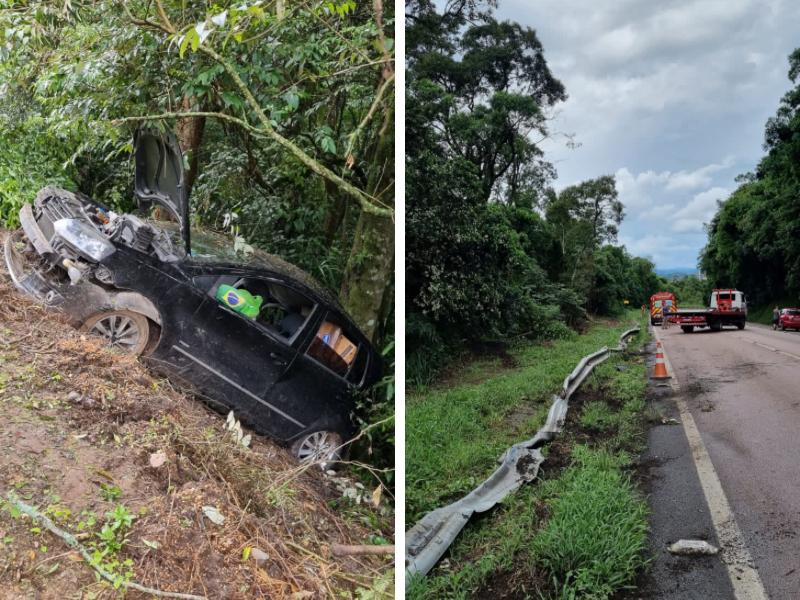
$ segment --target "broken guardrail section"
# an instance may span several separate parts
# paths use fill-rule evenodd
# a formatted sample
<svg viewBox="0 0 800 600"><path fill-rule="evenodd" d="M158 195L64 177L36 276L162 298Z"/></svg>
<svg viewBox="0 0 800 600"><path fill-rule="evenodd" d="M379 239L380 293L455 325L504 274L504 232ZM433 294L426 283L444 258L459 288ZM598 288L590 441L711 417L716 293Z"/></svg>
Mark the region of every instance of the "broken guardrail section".
<svg viewBox="0 0 800 600"><path fill-rule="evenodd" d="M531 439L515 444L505 451L498 461L500 465L485 481L464 497L448 505L429 512L406 533L406 578L416 575L425 576L447 550L474 513L486 512L523 484L534 480L544 459L539 448L553 440L563 429L570 398L597 365L603 362L614 352L623 351L627 346L627 339L640 331L639 326L626 331L620 336L619 345L615 348L604 347L582 359L571 373L565 378L561 391L554 397L546 422Z"/></svg>

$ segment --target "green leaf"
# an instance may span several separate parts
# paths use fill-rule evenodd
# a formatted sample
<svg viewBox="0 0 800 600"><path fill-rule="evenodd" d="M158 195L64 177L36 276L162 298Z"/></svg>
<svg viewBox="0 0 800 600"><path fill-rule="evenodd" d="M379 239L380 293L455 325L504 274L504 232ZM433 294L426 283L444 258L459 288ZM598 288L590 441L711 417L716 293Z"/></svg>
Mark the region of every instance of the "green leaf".
<svg viewBox="0 0 800 600"><path fill-rule="evenodd" d="M324 151L331 154L336 154L336 145L335 141L330 137L326 136L321 139L321 146Z"/></svg>
<svg viewBox="0 0 800 600"><path fill-rule="evenodd" d="M244 562L248 560L250 556L252 548L249 546L245 546L242 552L242 561Z"/></svg>
<svg viewBox="0 0 800 600"><path fill-rule="evenodd" d="M297 93L291 91L284 94L284 98L287 104L291 109L292 111L296 111L299 106L300 99Z"/></svg>
<svg viewBox="0 0 800 600"><path fill-rule="evenodd" d="M183 58L187 47L190 41L190 34L188 31L183 37L180 44L179 49L179 54L180 58ZM193 28L191 32L196 34Z"/></svg>
<svg viewBox="0 0 800 600"><path fill-rule="evenodd" d="M239 109L244 106L244 102L236 93L229 91L224 91L221 95L222 99L226 106L228 106Z"/></svg>

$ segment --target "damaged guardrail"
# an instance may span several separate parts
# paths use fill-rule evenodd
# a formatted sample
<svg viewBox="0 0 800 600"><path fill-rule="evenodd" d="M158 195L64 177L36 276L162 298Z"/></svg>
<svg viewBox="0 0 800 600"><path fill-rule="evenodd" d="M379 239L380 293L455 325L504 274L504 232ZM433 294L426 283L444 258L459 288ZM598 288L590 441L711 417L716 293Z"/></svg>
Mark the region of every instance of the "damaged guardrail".
<svg viewBox="0 0 800 600"><path fill-rule="evenodd" d="M464 497L448 505L429 512L406 533L406 578L416 575L425 576L447 550L474 513L486 512L523 484L534 480L544 459L539 448L553 440L563 429L570 398L597 365L605 361L611 353L623 351L627 346L627 338L641 330L638 326L621 333L618 347L609 349L605 347L583 358L565 379L561 391L554 397L546 422L531 439L515 444L505 451L498 461L500 465L485 481Z"/></svg>

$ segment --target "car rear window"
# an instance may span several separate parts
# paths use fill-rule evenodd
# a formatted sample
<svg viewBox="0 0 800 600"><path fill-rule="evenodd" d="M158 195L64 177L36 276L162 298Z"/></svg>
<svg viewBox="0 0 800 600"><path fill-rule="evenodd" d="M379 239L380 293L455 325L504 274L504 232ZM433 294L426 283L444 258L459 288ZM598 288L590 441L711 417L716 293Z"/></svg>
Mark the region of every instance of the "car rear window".
<svg viewBox="0 0 800 600"><path fill-rule="evenodd" d="M800 310L787 310L786 309L785 314L790 315L797 316L795 315L800 315Z"/></svg>
<svg viewBox="0 0 800 600"><path fill-rule="evenodd" d="M729 293L719 293L718 295L718 299L721 300L731 300L731 294Z"/></svg>

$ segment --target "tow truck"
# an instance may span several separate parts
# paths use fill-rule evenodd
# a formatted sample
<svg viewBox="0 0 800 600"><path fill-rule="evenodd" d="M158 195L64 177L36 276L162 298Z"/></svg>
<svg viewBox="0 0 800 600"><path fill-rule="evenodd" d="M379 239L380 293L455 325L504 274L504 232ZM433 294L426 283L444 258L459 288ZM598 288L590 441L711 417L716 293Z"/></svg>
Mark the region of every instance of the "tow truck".
<svg viewBox="0 0 800 600"><path fill-rule="evenodd" d="M708 309L680 309L670 318L670 322L676 322L686 334L693 332L695 328L703 328L707 327L712 331L720 331L725 325L736 326L739 330L744 329L747 315L747 306L746 297L743 292L733 289L714 289L711 295Z"/></svg>

